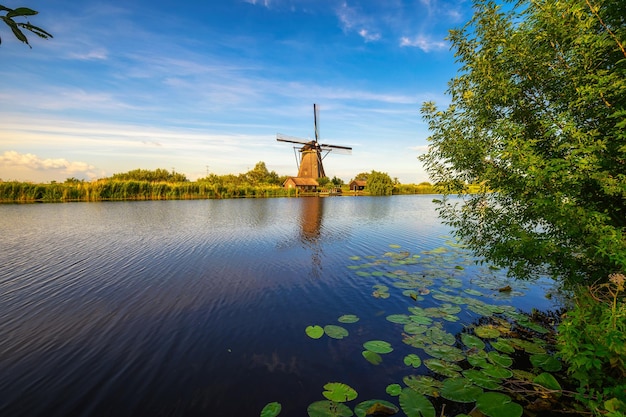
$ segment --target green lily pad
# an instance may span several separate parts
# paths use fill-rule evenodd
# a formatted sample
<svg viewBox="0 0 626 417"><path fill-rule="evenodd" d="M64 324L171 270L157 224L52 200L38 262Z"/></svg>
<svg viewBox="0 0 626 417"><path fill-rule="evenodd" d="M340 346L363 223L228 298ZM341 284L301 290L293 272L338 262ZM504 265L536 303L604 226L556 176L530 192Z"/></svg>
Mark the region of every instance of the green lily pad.
<svg viewBox="0 0 626 417"><path fill-rule="evenodd" d="M359 260L362 258L359 256L352 256L348 258L351 260Z"/></svg>
<svg viewBox="0 0 626 417"><path fill-rule="evenodd" d="M409 323L404 326L404 332L410 334L420 334L424 333L429 329L426 326L415 323Z"/></svg>
<svg viewBox="0 0 626 417"><path fill-rule="evenodd" d="M354 323L358 322L360 318L355 315L351 314L346 314L348 315L343 315L340 317L338 319L339 322L347 324Z"/></svg>
<svg viewBox="0 0 626 417"><path fill-rule="evenodd" d="M489 376L485 374L481 371L474 369L469 369L462 372L463 376L470 380L476 385L485 389L492 390L496 390L500 388L500 379L494 378Z"/></svg>
<svg viewBox="0 0 626 417"><path fill-rule="evenodd" d="M487 353L483 350L478 350L480 351L475 351L469 354L468 353L467 359L470 364L475 367L481 367L481 368L487 365L488 365L487 358L488 358Z"/></svg>
<svg viewBox="0 0 626 417"><path fill-rule="evenodd" d="M491 346L495 349L503 353L515 353L515 349L506 339L500 338L496 341L494 341L490 342Z"/></svg>
<svg viewBox="0 0 626 417"><path fill-rule="evenodd" d="M418 355L414 354L408 354L408 355L404 357L404 364L408 366L412 366L413 368L417 368L422 365L421 364L421 359Z"/></svg>
<svg viewBox="0 0 626 417"><path fill-rule="evenodd" d="M483 326L479 326L474 329L475 333L478 337L485 338L496 338L500 336L500 331L496 328L490 325L485 325Z"/></svg>
<svg viewBox="0 0 626 417"><path fill-rule="evenodd" d="M324 332L330 337L336 339L343 339L343 338L348 336L349 332L344 328L340 326L334 325L326 325L324 328Z"/></svg>
<svg viewBox="0 0 626 417"><path fill-rule="evenodd" d="M367 277L371 276L371 273L364 271L358 271L357 270L356 275L363 277Z"/></svg>
<svg viewBox="0 0 626 417"><path fill-rule="evenodd" d="M318 339L322 337L324 333L324 329L321 326L317 325L310 325L305 328L305 332L310 338L314 339Z"/></svg>
<svg viewBox="0 0 626 417"><path fill-rule="evenodd" d="M401 245L397 244L389 244L389 247L392 248L396 249L401 248Z"/></svg>
<svg viewBox="0 0 626 417"><path fill-rule="evenodd" d="M523 413L523 409L522 406L512 401L511 397L502 393L492 392L486 392L477 399L476 406L482 413L489 417L521 417Z"/></svg>
<svg viewBox="0 0 626 417"><path fill-rule="evenodd" d="M545 348L536 342L533 342L517 338L512 338L508 340L514 347L518 347L523 350L527 353L531 354L542 354L546 353Z"/></svg>
<svg viewBox="0 0 626 417"><path fill-rule="evenodd" d="M488 354L488 358L493 364L506 368L510 367L513 363L513 359L508 356L500 353L496 351L490 351Z"/></svg>
<svg viewBox="0 0 626 417"><path fill-rule="evenodd" d="M433 326L433 327L428 328L425 334L430 340L434 344L440 344L453 345L456 343L456 339L454 335L443 330L437 327Z"/></svg>
<svg viewBox="0 0 626 417"><path fill-rule="evenodd" d="M392 403L384 400L369 400L360 403L355 407L354 411L357 417L364 417L372 415L391 415L396 414L400 409Z"/></svg>
<svg viewBox="0 0 626 417"><path fill-rule="evenodd" d="M367 350L366 350L362 352L362 356L369 362L374 365L379 365L382 361L382 357L377 353Z"/></svg>
<svg viewBox="0 0 626 417"><path fill-rule="evenodd" d="M341 403L353 400L357 397L357 392L351 387L343 383L335 382L331 382L324 385L325 391L322 392L323 396L329 400L336 402Z"/></svg>
<svg viewBox="0 0 626 417"><path fill-rule="evenodd" d="M440 390L442 386L442 382L435 379L429 376L423 375L410 375L403 378L403 382L410 388L415 391L424 395L433 396L438 396Z"/></svg>
<svg viewBox="0 0 626 417"><path fill-rule="evenodd" d="M331 401L318 401L313 403L308 406L307 411L309 417L349 417L353 416L352 410L344 404L338 403Z"/></svg>
<svg viewBox="0 0 626 417"><path fill-rule="evenodd" d="M402 390L402 386L398 384L391 384L386 387L386 393L392 396L399 396Z"/></svg>
<svg viewBox="0 0 626 417"><path fill-rule="evenodd" d="M428 359L424 361L424 365L429 369L434 372L444 376L451 377L461 377L459 372L463 369L459 365L438 359Z"/></svg>
<svg viewBox="0 0 626 417"><path fill-rule="evenodd" d="M485 344L480 338L470 334L466 333L462 333L461 336L461 340L465 346L472 349L476 349L481 350L485 348Z"/></svg>
<svg viewBox="0 0 626 417"><path fill-rule="evenodd" d="M444 381L441 391L441 396L449 400L462 403L468 403L475 402L478 397L483 393L483 389L473 384L471 380L464 378L449 378Z"/></svg>
<svg viewBox="0 0 626 417"><path fill-rule="evenodd" d="M429 317L417 315L412 315L408 318L410 318L411 322L422 325L428 325L432 324L433 320Z"/></svg>
<svg viewBox="0 0 626 417"><path fill-rule="evenodd" d="M446 345L429 345L424 348L424 351L429 355L436 358L441 359L452 362L458 362L464 360L466 357L461 350L455 347Z"/></svg>
<svg viewBox="0 0 626 417"><path fill-rule="evenodd" d="M363 346L366 350L381 354L386 354L392 352L393 350L392 346L388 342L379 340L372 340L364 343Z"/></svg>
<svg viewBox="0 0 626 417"><path fill-rule="evenodd" d="M400 324L406 324L411 323L411 321L408 315L402 314L393 314L386 317L387 320L393 323Z"/></svg>
<svg viewBox="0 0 626 417"><path fill-rule="evenodd" d="M279 415L282 409L282 407L280 403L276 402L272 402L267 404L266 404L262 410L261 409L260 417L275 417Z"/></svg>
<svg viewBox="0 0 626 417"><path fill-rule="evenodd" d="M530 360L533 366L538 367L545 371L550 372L557 372L562 369L562 365L560 361L553 356L548 354L535 354L530 356Z"/></svg>
<svg viewBox="0 0 626 417"><path fill-rule="evenodd" d="M487 364L482 367L482 372L489 376L496 378L504 378L504 379L512 377L513 375L512 371L506 368L491 364Z"/></svg>
<svg viewBox="0 0 626 417"><path fill-rule="evenodd" d="M554 376L548 372L544 372L533 379L533 382L546 388L550 390L554 390L559 391L562 389L560 385Z"/></svg>
<svg viewBox="0 0 626 417"><path fill-rule="evenodd" d="M409 388L404 388L399 397L400 406L404 413L409 417L435 417L436 413L434 406L432 404L425 396L414 391Z"/></svg>
<svg viewBox="0 0 626 417"><path fill-rule="evenodd" d="M464 289L463 291L468 294L470 295L477 296L482 296L483 294L482 292L472 289Z"/></svg>

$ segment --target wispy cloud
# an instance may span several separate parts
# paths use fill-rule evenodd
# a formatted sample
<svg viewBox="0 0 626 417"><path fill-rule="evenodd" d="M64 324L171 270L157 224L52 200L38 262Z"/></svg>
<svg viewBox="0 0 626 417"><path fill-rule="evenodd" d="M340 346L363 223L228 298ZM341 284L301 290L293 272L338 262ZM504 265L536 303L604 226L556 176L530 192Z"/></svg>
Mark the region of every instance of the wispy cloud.
<svg viewBox="0 0 626 417"><path fill-rule="evenodd" d="M98 48L92 49L86 52L81 53L73 52L67 56L72 59L89 61L98 60L106 60L108 57L108 51L104 48Z"/></svg>
<svg viewBox="0 0 626 417"><path fill-rule="evenodd" d="M381 34L374 29L375 25L374 19L370 16L361 12L358 8L349 6L347 2L343 2L336 10L336 15L340 22L342 29L346 32L355 32L361 36L366 42L381 40Z"/></svg>
<svg viewBox="0 0 626 417"><path fill-rule="evenodd" d="M84 162L76 161L69 161L63 158L51 159L50 158L44 159L30 153L22 154L15 151L5 151L0 157L0 165L11 167L25 167L29 169L40 171L59 171L64 174L69 175L75 175L86 176L92 178L96 176L94 166Z"/></svg>
<svg viewBox="0 0 626 417"><path fill-rule="evenodd" d="M401 47L416 47L427 53L432 51L445 49L448 47L447 43L443 40L439 40L433 39L422 35L418 35L411 38L405 36L400 38L400 42L399 43Z"/></svg>

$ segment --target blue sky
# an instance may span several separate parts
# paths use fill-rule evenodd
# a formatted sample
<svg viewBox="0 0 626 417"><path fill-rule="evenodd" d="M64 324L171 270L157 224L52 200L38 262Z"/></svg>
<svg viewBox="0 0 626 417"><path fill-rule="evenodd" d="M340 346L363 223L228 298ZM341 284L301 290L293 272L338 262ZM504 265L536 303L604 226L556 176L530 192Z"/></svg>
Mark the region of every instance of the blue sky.
<svg viewBox="0 0 626 417"><path fill-rule="evenodd" d="M276 141L277 132L305 139L313 138L313 102L320 106L320 135L322 142L353 147L352 155L329 154L324 161L327 174L348 181L361 171L383 171L407 184L429 180L416 157L426 149L428 131L418 111L425 100L447 105L446 86L458 69L445 38L450 28L462 26L471 16L471 3L445 0L230 0L186 1L3 0L5 7L28 6L40 12L29 20L55 36L48 41L29 36L33 49L15 40L5 26L0 28L0 179L43 182L74 177L88 180L136 169L173 169L194 180L211 172L219 175L244 173L261 161L280 175L297 175L293 147Z"/></svg>

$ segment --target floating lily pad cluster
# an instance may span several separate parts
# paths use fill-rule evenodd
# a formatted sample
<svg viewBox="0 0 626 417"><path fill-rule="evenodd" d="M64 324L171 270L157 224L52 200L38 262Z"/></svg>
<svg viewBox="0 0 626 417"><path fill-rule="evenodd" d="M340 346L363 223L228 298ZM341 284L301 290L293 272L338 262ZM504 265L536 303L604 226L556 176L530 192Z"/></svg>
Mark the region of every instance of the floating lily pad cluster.
<svg viewBox="0 0 626 417"><path fill-rule="evenodd" d="M515 396L515 388L523 386L541 398L556 401L561 387L553 373L562 370L561 362L551 352L552 348L544 337L552 331L533 321L531 317L502 302L523 293L500 272L488 267L477 269L468 253L458 245L448 241L448 245L414 255L394 244L381 258L353 256L349 268L373 290L372 295L390 309L405 309L386 315L386 321L397 330L405 347L396 349L387 341L374 339L363 343L362 357L372 365L381 365L385 356L385 363L395 367L403 363L408 373L401 380L387 386L386 393L391 398L396 397L400 409L409 417L436 417L435 404L442 399L467 406L469 411L475 408L488 417L520 417L523 412L523 398ZM309 405L308 412L310 417L351 416L353 412L346 403L356 398L356 391L342 384L332 383L325 386L324 396L328 399ZM370 415L374 411L388 415L399 408L388 400L369 400L356 405L354 412L358 416ZM349 332L340 325L310 325L304 330L313 340L325 335L335 339L348 338ZM392 286L409 298L404 306L388 300ZM339 323L354 323L360 319L355 315L346 315L339 318ZM524 356L526 369L517 369L515 361ZM460 330L457 322L464 323Z"/></svg>

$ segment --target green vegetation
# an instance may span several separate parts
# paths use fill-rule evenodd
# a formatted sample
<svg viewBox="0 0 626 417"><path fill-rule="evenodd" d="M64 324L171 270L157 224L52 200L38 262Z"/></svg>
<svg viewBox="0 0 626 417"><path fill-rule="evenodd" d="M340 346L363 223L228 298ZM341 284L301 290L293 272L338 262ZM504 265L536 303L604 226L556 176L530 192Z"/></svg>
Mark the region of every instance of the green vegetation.
<svg viewBox="0 0 626 417"><path fill-rule="evenodd" d="M467 26L449 35L461 69L449 85L451 104L443 111L426 102L421 110L431 132L429 152L420 158L436 185L445 192L438 212L456 230L457 236L481 257L509 269L512 275L527 279L544 273L554 277L575 294L575 302L559 329L559 349L569 371L579 384L578 398L596 415L624 416L626 412L624 328L626 303L623 288L614 282L626 272L626 4L607 0L578 0L508 3L501 7L487 0L474 0L475 14ZM466 192L468 183L480 184L481 188L455 205L447 196ZM550 386L549 377L539 379Z"/></svg>
<svg viewBox="0 0 626 417"><path fill-rule="evenodd" d="M506 302L524 294L528 284L508 278L505 273L487 265L476 266L471 252L450 239L444 246L414 254L394 244L389 246L391 250L380 255L352 256L347 268L355 279L366 281L373 289L371 295L386 313L386 325L380 326L379 318L367 311L340 315L336 320L346 328L333 323L308 325L303 330L314 346L347 343L346 339L358 338L371 327L388 339L382 340L366 336L358 342L363 346L359 357L359 347L348 350L366 365L405 370L405 374L381 392L382 399L367 399L357 403L359 387L336 382L326 384L322 395L327 399L313 402L306 411L310 417L391 415L401 410L406 416L427 417L449 415L447 405L454 405L456 412L493 417L519 417L526 411L531 415L553 415L557 412L577 415L588 401L601 402L616 411L621 405L614 391L581 394L567 389L573 383L562 363L569 358L566 353L558 354L555 329L559 315L547 315L534 311L530 314L521 312ZM612 374L623 382L624 363L615 360L616 356L607 355L602 372L611 369ZM623 324L618 322L616 332L605 343L614 351L625 349ZM449 332L450 324L469 319L456 333ZM386 293L395 292L395 299L380 297L378 292L384 285ZM617 296L617 287L613 286L606 295ZM603 337L600 328L588 337ZM397 296L405 296L409 303L398 303ZM623 278L615 277L614 281L621 284L623 289ZM580 352L571 352L572 357L579 357ZM624 310L616 312L624 318ZM569 325L566 319L560 326ZM601 291L594 292L597 298Z"/></svg>
<svg viewBox="0 0 626 417"><path fill-rule="evenodd" d="M41 28L33 25L29 22L16 22L14 18L20 18L37 15L38 12L29 8L23 7L19 7L15 9L10 9L0 4L0 11L7 12L2 16L0 18L11 30L14 36L20 41L26 44L30 47L27 37L23 33L22 29L27 30L44 39L52 38L52 35ZM1 37L0 42L1 44Z"/></svg>
<svg viewBox="0 0 626 417"><path fill-rule="evenodd" d="M89 182L70 177L63 183L55 183L37 184L13 181L6 182L0 181L0 202L51 202L74 201L190 199L210 199L251 197L256 198L297 196L295 189L286 189L281 186L287 177L278 175L275 171L269 171L264 162L258 162L252 170L238 175L229 174L220 176L211 174L194 182L189 181L184 174L172 172L165 169L148 170L137 169L124 173L116 173L111 177ZM372 172L381 180L374 181L375 191L378 195L403 194L431 194L437 191L429 183L411 184L394 183L389 193L390 180L388 174ZM319 180L321 192L339 188L348 195L350 188L340 179L334 176L332 179L324 178ZM367 190L362 194L374 194Z"/></svg>

